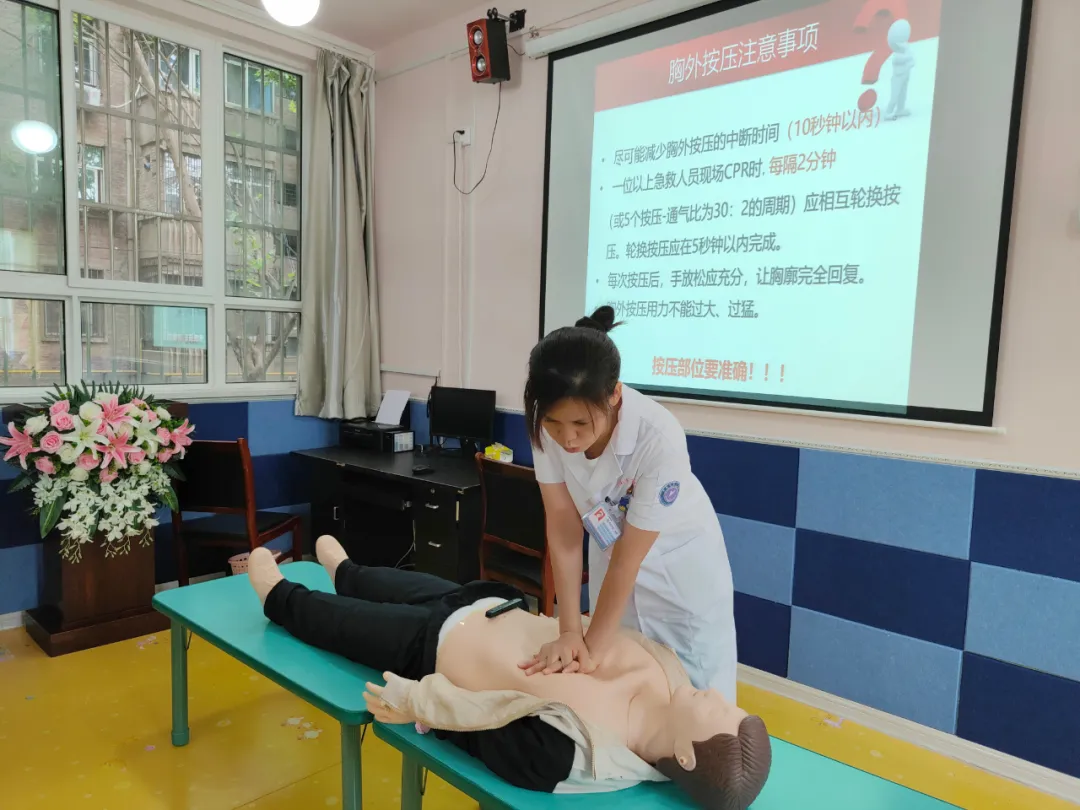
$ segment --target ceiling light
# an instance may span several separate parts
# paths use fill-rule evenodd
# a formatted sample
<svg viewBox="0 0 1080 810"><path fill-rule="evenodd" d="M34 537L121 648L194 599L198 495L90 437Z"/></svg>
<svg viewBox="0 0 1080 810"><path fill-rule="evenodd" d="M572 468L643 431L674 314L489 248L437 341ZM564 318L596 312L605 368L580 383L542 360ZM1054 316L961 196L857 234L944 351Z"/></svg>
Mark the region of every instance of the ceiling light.
<svg viewBox="0 0 1080 810"><path fill-rule="evenodd" d="M19 149L29 154L39 155L46 154L54 150L58 144L59 140L57 133L51 126L43 122L31 120L23 120L14 126L12 130L12 140Z"/></svg>
<svg viewBox="0 0 1080 810"><path fill-rule="evenodd" d="M276 21L288 26L301 26L306 24L314 18L319 10L320 0L262 0L265 9Z"/></svg>

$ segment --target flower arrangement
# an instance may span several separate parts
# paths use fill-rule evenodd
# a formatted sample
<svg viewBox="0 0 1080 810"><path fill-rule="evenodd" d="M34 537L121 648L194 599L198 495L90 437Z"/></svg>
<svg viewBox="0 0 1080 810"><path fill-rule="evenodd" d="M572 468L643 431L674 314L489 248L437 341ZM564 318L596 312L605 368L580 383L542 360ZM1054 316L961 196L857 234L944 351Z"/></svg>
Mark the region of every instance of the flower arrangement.
<svg viewBox="0 0 1080 810"><path fill-rule="evenodd" d="M128 553L132 538L145 545L152 541L156 509L161 503L176 511L178 504L170 479L184 480L176 462L184 458L194 426L176 419L142 390L116 384L56 388L39 407L28 412L21 421L8 423L9 437L0 437L0 444L8 448L3 458L23 470L9 489L9 493L32 487L34 513L38 515L42 539L55 529L59 529L61 557L70 562L81 561L82 546L99 538L107 557Z"/></svg>

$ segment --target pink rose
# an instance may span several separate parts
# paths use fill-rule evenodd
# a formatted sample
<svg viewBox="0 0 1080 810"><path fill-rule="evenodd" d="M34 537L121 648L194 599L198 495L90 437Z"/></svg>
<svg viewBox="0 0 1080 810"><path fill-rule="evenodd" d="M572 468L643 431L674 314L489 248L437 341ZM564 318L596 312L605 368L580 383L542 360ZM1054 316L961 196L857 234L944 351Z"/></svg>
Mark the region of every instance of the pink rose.
<svg viewBox="0 0 1080 810"><path fill-rule="evenodd" d="M49 413L51 417L55 417L59 415L69 413L70 403L68 400L59 400L49 407Z"/></svg>
<svg viewBox="0 0 1080 810"><path fill-rule="evenodd" d="M51 475L55 474L56 470L51 460L46 457L40 457L35 460L35 466L38 471L46 475Z"/></svg>
<svg viewBox="0 0 1080 810"><path fill-rule="evenodd" d="M157 429L156 434L159 444L164 445L168 445L171 440L171 436L170 431L163 427Z"/></svg>
<svg viewBox="0 0 1080 810"><path fill-rule="evenodd" d="M173 451L167 449L159 452L156 457L159 462L163 464L169 462L173 454Z"/></svg>
<svg viewBox="0 0 1080 810"><path fill-rule="evenodd" d="M49 453L57 453L63 447L64 441L60 434L52 430L42 438L40 442L40 447L42 451Z"/></svg>
<svg viewBox="0 0 1080 810"><path fill-rule="evenodd" d="M58 430L63 431L69 431L74 429L75 425L71 416L66 412L61 412L51 416L51 425Z"/></svg>
<svg viewBox="0 0 1080 810"><path fill-rule="evenodd" d="M84 470L89 471L97 467L99 463L98 460L88 453L81 454L76 461L76 466Z"/></svg>
<svg viewBox="0 0 1080 810"><path fill-rule="evenodd" d="M128 456L129 461L134 464L138 464L146 459L146 455L145 451L141 450L136 450L136 451L129 453Z"/></svg>
<svg viewBox="0 0 1080 810"><path fill-rule="evenodd" d="M110 469L102 469L99 474L99 481L104 484L111 483L117 479L117 473Z"/></svg>

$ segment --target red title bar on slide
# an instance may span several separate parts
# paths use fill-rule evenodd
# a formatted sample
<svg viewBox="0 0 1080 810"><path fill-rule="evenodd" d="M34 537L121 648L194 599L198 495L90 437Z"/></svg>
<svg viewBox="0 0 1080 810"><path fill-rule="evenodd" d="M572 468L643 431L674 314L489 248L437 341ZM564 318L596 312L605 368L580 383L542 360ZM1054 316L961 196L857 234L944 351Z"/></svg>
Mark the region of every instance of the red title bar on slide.
<svg viewBox="0 0 1080 810"><path fill-rule="evenodd" d="M942 0L828 0L809 8L600 65L597 69L595 96L596 112L788 71L866 53L870 69L865 77L860 73L853 76L853 90L866 78L873 84L878 78L872 64L879 66L891 52L887 43L888 28L899 18L910 22L913 42L939 36Z"/></svg>

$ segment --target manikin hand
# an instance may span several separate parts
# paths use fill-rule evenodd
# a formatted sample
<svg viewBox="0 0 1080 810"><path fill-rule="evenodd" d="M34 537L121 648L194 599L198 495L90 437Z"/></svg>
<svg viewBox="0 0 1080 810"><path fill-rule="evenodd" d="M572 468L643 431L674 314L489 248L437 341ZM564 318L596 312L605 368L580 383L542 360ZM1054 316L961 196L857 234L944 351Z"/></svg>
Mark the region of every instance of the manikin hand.
<svg viewBox="0 0 1080 810"><path fill-rule="evenodd" d="M577 632L565 632L556 640L543 645L533 658L518 665L530 676L539 673L547 674L580 672L588 675L596 668L582 635Z"/></svg>
<svg viewBox="0 0 1080 810"><path fill-rule="evenodd" d="M385 724L396 725L414 723L415 718L393 707L383 697L385 688L368 682L365 686L364 698L367 708L377 721Z"/></svg>

